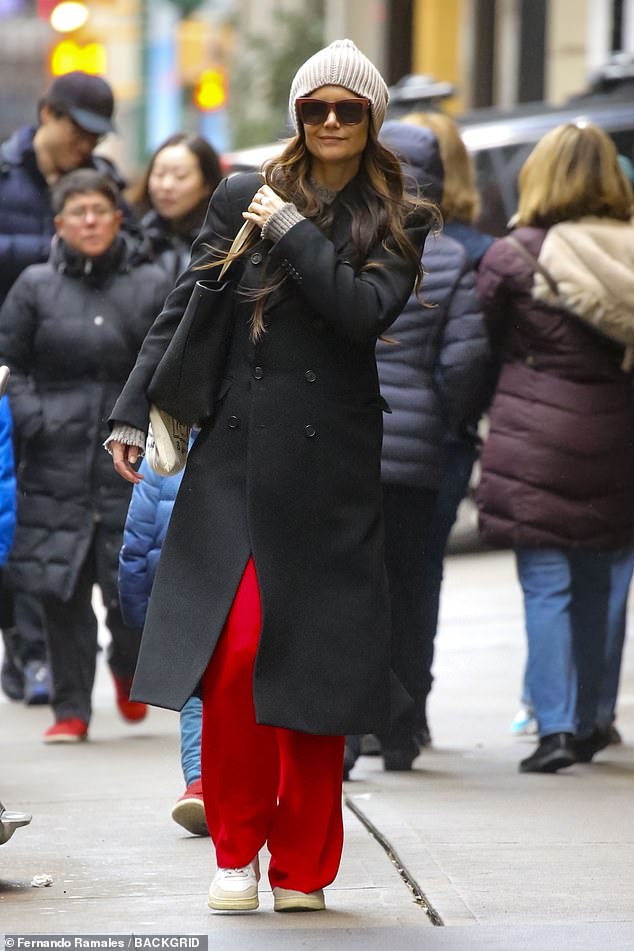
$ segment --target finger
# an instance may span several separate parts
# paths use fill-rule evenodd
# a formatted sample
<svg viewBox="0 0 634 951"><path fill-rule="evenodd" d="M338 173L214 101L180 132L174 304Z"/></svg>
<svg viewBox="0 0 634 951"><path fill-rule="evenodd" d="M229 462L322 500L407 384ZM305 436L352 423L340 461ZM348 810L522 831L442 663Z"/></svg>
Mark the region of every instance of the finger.
<svg viewBox="0 0 634 951"><path fill-rule="evenodd" d="M137 447L129 446L116 442L112 442L111 447L114 467L118 474L127 481L136 484L143 480L143 476L135 471L131 466L138 462L139 456L139 451Z"/></svg>

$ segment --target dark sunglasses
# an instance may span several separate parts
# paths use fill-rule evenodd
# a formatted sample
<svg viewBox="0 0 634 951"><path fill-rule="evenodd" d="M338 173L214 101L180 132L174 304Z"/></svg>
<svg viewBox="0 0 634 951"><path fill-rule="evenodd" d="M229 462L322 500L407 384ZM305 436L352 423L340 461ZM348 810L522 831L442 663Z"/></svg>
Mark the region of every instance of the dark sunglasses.
<svg viewBox="0 0 634 951"><path fill-rule="evenodd" d="M330 101L314 98L297 98L296 105L301 122L307 125L316 125L324 123L327 119L331 111L335 112L338 122L344 125L355 125L361 123L370 106L370 100L358 98Z"/></svg>

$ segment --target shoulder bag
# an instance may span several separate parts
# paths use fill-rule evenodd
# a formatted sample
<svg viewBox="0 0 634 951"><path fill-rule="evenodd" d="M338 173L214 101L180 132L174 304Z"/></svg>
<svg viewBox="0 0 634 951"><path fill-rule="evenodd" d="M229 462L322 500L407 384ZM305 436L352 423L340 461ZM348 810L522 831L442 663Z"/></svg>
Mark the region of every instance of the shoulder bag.
<svg viewBox="0 0 634 951"><path fill-rule="evenodd" d="M230 263L225 262L217 281L197 281L176 331L156 368L147 390L148 397L151 402L146 458L152 469L160 475L174 475L181 471L186 461L191 427L212 416L224 373L233 330L235 307L235 287L232 281L221 281ZM241 250L256 225L248 220L240 229L230 248L230 256Z"/></svg>

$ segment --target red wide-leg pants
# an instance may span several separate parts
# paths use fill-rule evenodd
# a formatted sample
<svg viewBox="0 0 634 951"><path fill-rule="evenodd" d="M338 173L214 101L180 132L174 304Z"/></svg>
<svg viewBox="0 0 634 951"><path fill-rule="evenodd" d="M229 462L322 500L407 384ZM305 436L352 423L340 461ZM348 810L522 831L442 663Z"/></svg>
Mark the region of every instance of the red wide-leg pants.
<svg viewBox="0 0 634 951"><path fill-rule="evenodd" d="M253 559L249 559L226 623L203 679L202 783L207 823L216 851L217 867L234 868L247 866L266 843L270 851L269 880L275 886L311 892L330 884L337 874L343 846L342 783L344 737L322 736L256 724L253 696L253 673L261 626L260 598Z"/></svg>

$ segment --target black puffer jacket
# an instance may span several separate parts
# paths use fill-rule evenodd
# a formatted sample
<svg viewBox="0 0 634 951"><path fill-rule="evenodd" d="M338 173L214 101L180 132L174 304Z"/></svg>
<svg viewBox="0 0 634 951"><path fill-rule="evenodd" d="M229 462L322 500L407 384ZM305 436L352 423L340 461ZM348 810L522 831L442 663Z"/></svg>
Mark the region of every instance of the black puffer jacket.
<svg viewBox="0 0 634 951"><path fill-rule="evenodd" d="M158 214L153 208L145 214L140 223L140 227L144 240L145 246L149 247L152 258L167 274L172 284L185 269L189 261L191 245L197 236L203 223L209 202L207 197L186 216L172 223Z"/></svg>
<svg viewBox="0 0 634 951"><path fill-rule="evenodd" d="M439 487L442 469L442 444L445 433L483 411L487 393L487 380L490 358L487 336L475 287L475 275L465 250L457 241L442 234L428 237L422 259L425 276L422 296L425 306L413 294L402 313L390 329L389 338L397 343L378 341L376 354L382 393L393 412L385 417L382 459L382 481L431 489ZM387 122L380 137L402 160L426 197L438 202L442 193L442 168L436 138L429 129L398 122Z"/></svg>
<svg viewBox="0 0 634 951"><path fill-rule="evenodd" d="M12 371L9 391L16 432L23 449L19 478L18 525L9 569L21 589L69 599L92 537L95 522L100 522L112 535L112 570L116 578L118 555L131 487L114 472L111 459L101 446L108 435L107 414L133 366L144 335L161 309L169 285L161 269L148 263L132 267L127 243L121 236L103 257L89 261L70 251L63 243L55 241L49 263L28 267L14 284L0 312L0 358Z"/></svg>

